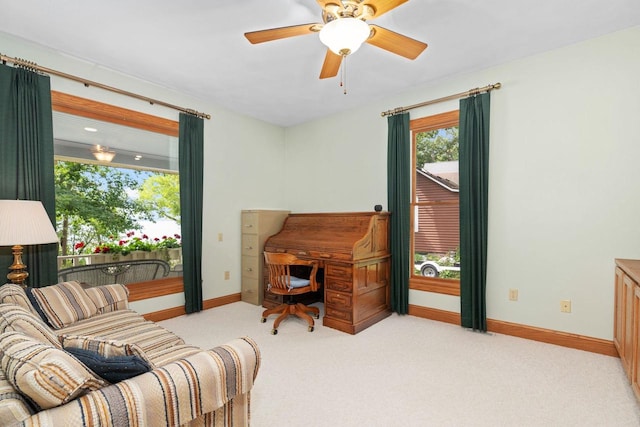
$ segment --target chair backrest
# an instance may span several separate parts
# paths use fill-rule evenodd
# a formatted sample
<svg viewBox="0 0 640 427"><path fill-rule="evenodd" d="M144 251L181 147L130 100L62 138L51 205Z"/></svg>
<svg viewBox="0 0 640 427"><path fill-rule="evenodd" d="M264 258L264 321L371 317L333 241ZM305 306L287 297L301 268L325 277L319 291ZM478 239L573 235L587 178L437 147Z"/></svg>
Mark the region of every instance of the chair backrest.
<svg viewBox="0 0 640 427"><path fill-rule="evenodd" d="M94 286L110 284L124 284L154 280L165 277L169 274L170 266L166 261L160 260L137 260L135 261L124 261L108 263L87 265L67 268L59 270L58 275L58 280L62 282L72 280Z"/></svg>
<svg viewBox="0 0 640 427"><path fill-rule="evenodd" d="M318 264L316 261L304 260L298 258L294 255L287 253L276 253L264 252L265 260L269 274L269 284L272 288L285 289L291 290L292 286L291 266L310 266L311 268L308 279L312 291L318 291L318 285L316 279L316 274L318 270ZM304 279L308 278L305 275Z"/></svg>

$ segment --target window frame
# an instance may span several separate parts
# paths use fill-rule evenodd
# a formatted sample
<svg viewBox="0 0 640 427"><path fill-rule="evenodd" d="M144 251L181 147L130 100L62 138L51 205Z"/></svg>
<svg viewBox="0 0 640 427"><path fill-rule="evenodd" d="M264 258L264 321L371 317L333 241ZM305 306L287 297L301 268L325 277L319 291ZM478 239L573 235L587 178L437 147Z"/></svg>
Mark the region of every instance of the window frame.
<svg viewBox="0 0 640 427"><path fill-rule="evenodd" d="M172 120L88 99L65 93L51 90L52 109L58 112L85 117L93 119L163 134L177 138L179 134L179 121ZM183 277L177 276L150 281L125 285L130 289L130 301L134 301L184 292Z"/></svg>
<svg viewBox="0 0 640 427"><path fill-rule="evenodd" d="M414 274L414 266L415 252L414 244L415 234L413 231L415 228L415 213L417 204L416 201L416 181L415 177L417 150L417 134L423 132L456 126L459 126L459 110L446 112L410 120L410 128L412 144L412 183L410 209L410 225L411 229L410 244L410 267L409 288L411 289L443 294L458 296L460 295L460 281L455 279L449 279L426 277Z"/></svg>

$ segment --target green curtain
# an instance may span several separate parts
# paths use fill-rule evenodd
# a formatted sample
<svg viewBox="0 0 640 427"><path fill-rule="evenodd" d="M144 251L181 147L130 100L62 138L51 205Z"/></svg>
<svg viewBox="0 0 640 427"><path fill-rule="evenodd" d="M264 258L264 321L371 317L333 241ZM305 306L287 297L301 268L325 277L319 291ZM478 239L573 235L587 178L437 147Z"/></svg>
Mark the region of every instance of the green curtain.
<svg viewBox="0 0 640 427"><path fill-rule="evenodd" d="M388 209L391 214L390 221L391 279L391 309L400 314L408 314L410 262L410 175L412 168L410 164L411 158L409 116L408 112L388 117L388 205Z"/></svg>
<svg viewBox="0 0 640 427"><path fill-rule="evenodd" d="M461 326L475 330L486 331L486 272L487 250L488 195L490 94L486 93L460 100L459 137L459 163L460 233L461 280L460 285L461 317Z"/></svg>
<svg viewBox="0 0 640 427"><path fill-rule="evenodd" d="M182 239L183 273L185 300L185 312L190 313L201 311L203 307L202 288L202 219L203 197L203 134L204 124L202 119L192 115L181 113L179 121L179 161L181 224Z"/></svg>
<svg viewBox="0 0 640 427"><path fill-rule="evenodd" d="M52 113L49 77L25 69L0 65L0 199L41 200L53 224L55 225L55 202ZM30 275L27 281L29 286L38 287L57 283L57 243L45 245L25 246L23 260ZM13 262L10 248L0 248L0 280L9 272L5 269Z"/></svg>

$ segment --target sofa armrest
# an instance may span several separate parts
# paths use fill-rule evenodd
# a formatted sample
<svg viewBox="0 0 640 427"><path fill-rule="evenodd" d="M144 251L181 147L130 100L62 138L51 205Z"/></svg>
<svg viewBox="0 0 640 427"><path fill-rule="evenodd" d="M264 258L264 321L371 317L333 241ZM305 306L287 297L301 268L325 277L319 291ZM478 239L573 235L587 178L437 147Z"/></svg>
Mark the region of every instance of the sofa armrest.
<svg viewBox="0 0 640 427"><path fill-rule="evenodd" d="M260 365L260 352L255 342L247 336L215 348L194 354L144 374L87 394L62 406L39 412L23 422L27 426L58 425L74 426L171 425L182 425L202 415L215 411L235 399L229 411L220 411L227 419L222 425L242 425L241 420L249 420L249 395Z"/></svg>

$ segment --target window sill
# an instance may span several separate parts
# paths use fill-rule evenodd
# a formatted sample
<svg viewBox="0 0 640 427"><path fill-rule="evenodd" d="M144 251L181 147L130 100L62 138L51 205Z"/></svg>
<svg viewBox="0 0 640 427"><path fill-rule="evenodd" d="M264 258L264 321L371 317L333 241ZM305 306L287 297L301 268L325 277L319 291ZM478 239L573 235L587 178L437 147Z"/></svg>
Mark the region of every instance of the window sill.
<svg viewBox="0 0 640 427"><path fill-rule="evenodd" d="M125 285L129 291L129 302L137 301L152 298L183 292L184 286L182 277L171 277L150 281L133 283Z"/></svg>
<svg viewBox="0 0 640 427"><path fill-rule="evenodd" d="M459 280L433 278L429 278L418 276L411 276L409 282L409 288L415 290L458 296L460 295L460 284Z"/></svg>

